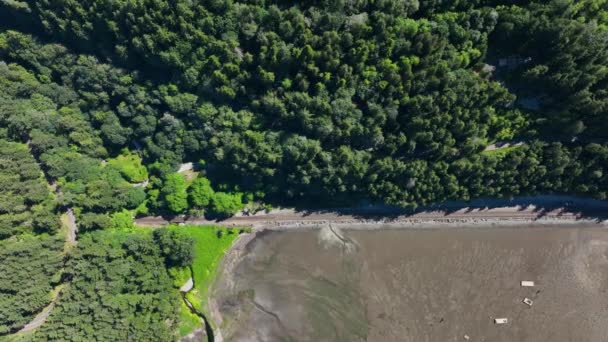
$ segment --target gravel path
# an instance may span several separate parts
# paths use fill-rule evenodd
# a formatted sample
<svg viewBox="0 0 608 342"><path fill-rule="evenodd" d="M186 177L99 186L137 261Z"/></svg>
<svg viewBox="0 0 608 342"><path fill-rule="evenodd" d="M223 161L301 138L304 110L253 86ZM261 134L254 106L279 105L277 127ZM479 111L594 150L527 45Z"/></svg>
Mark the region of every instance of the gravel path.
<svg viewBox="0 0 608 342"><path fill-rule="evenodd" d="M135 187L139 187L146 188L148 186L149 182L149 181L147 178L145 181L138 183L132 183L132 186Z"/></svg>

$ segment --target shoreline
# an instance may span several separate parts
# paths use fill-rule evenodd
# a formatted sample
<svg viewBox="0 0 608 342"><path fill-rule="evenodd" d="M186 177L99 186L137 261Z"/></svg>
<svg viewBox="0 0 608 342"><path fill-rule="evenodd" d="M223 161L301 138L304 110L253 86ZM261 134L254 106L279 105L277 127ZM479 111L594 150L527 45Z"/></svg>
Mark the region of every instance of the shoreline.
<svg viewBox="0 0 608 342"><path fill-rule="evenodd" d="M440 337L463 335L480 336L496 332L492 320L496 317L509 317L509 322L526 331L544 331L537 328L550 323L563 328L568 321L571 307L592 307L590 317L601 318L604 307L595 300L603 287L599 281L607 265L603 256L607 246L605 230L594 224L587 230L569 220L567 224L551 227L552 219L535 226L543 230L531 228L521 235L518 229L494 229L472 228L460 231L447 229L438 234L427 230L418 232L405 230L383 231L388 234L364 233L347 236L347 242L341 242L340 230L328 229L323 233L310 232L300 235L260 230L241 236L220 267L222 275L208 301L213 303L212 319L224 340L230 340L239 329L255 327L258 321L254 318L240 323L233 318L247 317L247 309L230 311L240 303L248 305L260 302L286 322L294 322L290 311L277 304L288 305L299 296L280 294L274 302L273 288L295 284L295 293L312 289L316 282L304 288L307 277L326 277L334 272L353 272L353 265L361 266L353 273L366 272L388 263L392 266L382 273L399 285L394 291L402 297L382 297L373 292L375 303L369 316L364 316L369 327L378 327L372 338L379 336L378 331L389 328L397 329L413 321L411 316L382 323L384 319L377 314L405 307L418 313L433 309L439 314L419 315L422 322L436 323L445 317L446 324L454 328ZM359 286L386 291L391 290L390 282L378 275L359 278L347 278ZM518 282L523 279L536 280L539 291L521 288ZM441 336L441 331L429 324L421 324L427 330L411 332L427 337L430 331ZM536 315L520 301L529 297L535 302ZM251 286L254 296L247 300L238 296ZM312 257L309 265L307 260L308 253L314 253L315 248L323 249L321 256ZM349 254L350 263L334 259L345 253ZM444 305L431 307L435 297L444 300ZM571 298L560 307L553 304L561 298ZM255 297L260 279L264 279L260 288L260 297ZM335 287L330 287L322 293L335 294ZM295 278L290 278L287 270L297 270ZM455 302L459 305L457 309L444 309ZM344 301L348 306L337 308L350 308L354 300ZM544 317L545 311L553 317L550 322ZM459 290L457 300L449 294ZM368 307L365 301L361 306L365 314ZM365 292L352 291L355 298ZM250 271L255 272L255 277L246 277ZM315 292L313 298L325 298ZM400 287L408 289L407 294L401 292ZM330 297L333 303L343 303ZM479 301L489 304L480 307ZM298 330L297 324L288 327ZM518 336L519 330L514 330L513 334ZM338 276L328 279L344 279ZM368 259L369 264L360 262Z"/></svg>
<svg viewBox="0 0 608 342"><path fill-rule="evenodd" d="M361 213L352 212L348 213L339 210L313 211L298 211L294 209L281 209L249 216L237 216L221 221L214 221L201 218L179 218L167 219L160 217L146 217L134 220L137 225L145 227L160 227L168 224L211 225L227 227L251 227L254 231L265 230L290 230L311 228L332 225L345 229L368 229L373 230L385 228L399 228L410 229L432 227L494 226L541 225L570 225L574 224L587 225L608 226L608 209L595 208L595 214L584 213L575 208L561 207L548 209L535 206L512 206L510 207L482 208L474 208L468 207L455 210L441 210L423 211L411 214Z"/></svg>
<svg viewBox="0 0 608 342"><path fill-rule="evenodd" d="M608 202L570 197L548 196L531 198L521 198L509 200L477 200L465 203L452 202L428 207L413 213L405 213L401 210L384 206L373 206L357 208L318 210L275 209L267 213L259 213L249 216L239 215L223 221L213 221L202 218L182 218L167 220L161 217L143 218L135 221L139 225L152 227L169 224L212 225L228 227L252 227L252 232L240 234L226 252L219 265L216 280L223 279L224 286L235 287L234 270L258 237L270 232L290 232L317 230L327 227L335 228L339 231L356 230L378 231L382 230L409 229L413 230L428 229L464 229L513 228L530 229L548 227L557 229L575 227L608 228ZM215 327L215 342L224 342L222 331L224 320L214 293L214 286L212 283L207 300L209 319ZM224 328L230 330L230 326Z"/></svg>
<svg viewBox="0 0 608 342"><path fill-rule="evenodd" d="M511 218L505 219L486 219L468 218L470 219L420 220L372 221L357 220L336 222L328 221L282 222L271 225L267 225L253 226L253 233L257 233L267 231L276 231L284 232L317 230L329 226L337 228L344 231L355 230L366 230L370 231L383 230L393 230L406 229L410 230L433 229L464 229L513 228L530 229L546 227L565 228L577 226L584 227L608 228L608 221L581 220L571 219L545 219L535 220Z"/></svg>
<svg viewBox="0 0 608 342"><path fill-rule="evenodd" d="M232 278L232 274L235 268L241 260L251 242L255 240L262 231L254 231L250 233L243 233L239 234L230 247L225 253L217 267L218 273L209 288L207 295L207 299L208 319L211 321L214 332L214 342L224 342L224 340L221 329L223 321L223 317L220 312L219 305L214 296L214 287L218 279L222 278L226 281L228 286L234 286L234 278Z"/></svg>
<svg viewBox="0 0 608 342"><path fill-rule="evenodd" d="M403 219L363 220L359 219L334 221L330 220L320 221L309 220L301 221L275 221L274 225L262 224L253 227L252 231L248 233L241 233L226 252L218 267L218 276L211 286L207 299L209 316L208 317L214 326L215 342L224 342L223 332L232 330L230 324L223 327L224 319L219 306L214 288L217 281L222 278L224 288L235 288L237 283L234 277L234 271L239 264L250 251L252 244L259 238L269 233L317 231L329 227L333 233L341 236L343 231L361 231L418 230L464 230L511 229L534 230L538 228L566 229L571 228L593 228L608 229L608 220L599 220L580 218L574 215L567 215L557 216L553 215L532 218L523 211L514 207L509 209L510 213L522 213L518 216L505 216L498 218L491 218L476 216L470 213L464 218L457 219L452 217L440 219L434 218L418 218L414 219L410 217Z"/></svg>
<svg viewBox="0 0 608 342"><path fill-rule="evenodd" d="M406 229L410 230L431 229L488 229L513 228L530 229L548 227L557 229L575 227L608 228L608 219L602 215L597 216L585 214L573 207L561 206L549 209L532 205L524 206L523 205L490 207L467 207L454 210L428 210L406 215L394 215L362 213L353 213L351 208L351 213L345 214L338 211L297 211L293 209L278 209L267 213L250 216L238 216L219 222L198 219L182 220L187 224L200 224L230 227L252 227L252 232L240 234L226 252L218 268L218 278L223 278L226 286L233 287L235 283L232 274L238 264L247 253L251 245L258 237L270 232L292 232L318 230L327 227L336 228L340 231L357 230L377 231ZM209 318L215 327L216 342L223 342L222 325L224 320L214 295L213 284L208 295ZM607 208L599 207L592 208L601 214L608 213L608 203L602 202ZM161 218L161 220L156 219L151 223L182 223L167 221Z"/></svg>

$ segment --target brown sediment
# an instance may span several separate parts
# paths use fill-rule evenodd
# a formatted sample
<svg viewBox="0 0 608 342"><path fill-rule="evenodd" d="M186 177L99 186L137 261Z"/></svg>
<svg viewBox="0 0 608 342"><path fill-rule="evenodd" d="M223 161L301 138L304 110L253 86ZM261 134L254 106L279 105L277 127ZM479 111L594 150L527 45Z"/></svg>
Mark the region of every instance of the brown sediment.
<svg viewBox="0 0 608 342"><path fill-rule="evenodd" d="M549 210L532 206L513 206L490 208L463 208L456 210L433 210L404 215L385 213L378 215L365 214L354 211L347 214L334 211L297 211L289 209L277 210L259 215L234 217L221 222L209 221L199 218L181 219L188 224L212 224L231 227L238 226L250 226L254 232L240 235L223 259L216 282L209 293L208 306L209 318L215 328L215 341L222 342L225 337L233 338L238 330L242 319L247 316L243 311L256 311L283 323L280 312L275 312L271 307L257 301L255 291L243 291L237 272L251 255L256 255L254 248L259 241L280 231L285 231L314 234L310 230L327 227L339 238L351 240L351 236L359 231L381 230L394 229L412 231L429 228L433 231L443 231L447 228L458 228L466 233L471 227L482 228L503 228L508 229L525 227L526 231L533 231L528 228L574 228L583 225L593 228L608 227L606 220L590 217L570 208L560 207ZM167 224L169 222L161 218L148 217L137 220L137 224L151 226ZM232 297L228 314L226 308L225 293L241 294L248 293L245 303L237 304L239 300ZM588 274L578 272L577 277L589 283ZM291 327L287 325L279 328L289 337ZM579 264L587 261L581 257L577 257ZM361 324L361 311L355 320ZM237 319L230 317L235 312L239 312ZM344 304L340 301L331 305L339 306ZM379 313L377 317L385 317L387 313ZM334 287L339 285L326 279ZM445 321L445 317L440 317L441 324ZM337 229L346 233L336 234ZM260 306L265 309L259 311Z"/></svg>
<svg viewBox="0 0 608 342"><path fill-rule="evenodd" d="M257 237L255 236L266 234L260 230L256 232L248 233L243 233L238 236L231 247L226 253L220 265L220 271L216 279L216 283L221 278L223 282L223 286L230 288L234 288L235 285L233 281L232 275L242 256L249 252L248 245ZM223 342L223 338L221 329L223 322L223 317L219 309L219 306L213 294L214 290L212 286L209 292L208 305L209 318L215 328L214 332L215 338L215 342Z"/></svg>
<svg viewBox="0 0 608 342"><path fill-rule="evenodd" d="M484 229L482 225L452 229L436 227L432 229L342 230L341 235L358 245L352 253L344 253L339 245L323 244L318 237L322 231L302 230L261 232L245 235L228 255L213 293L214 316L230 323L223 337L231 341L261 341L288 338L295 341L459 341L467 334L472 340L501 341L599 341L608 334L608 299L608 228L595 224L574 226L568 225L538 225L534 228L499 226L495 229ZM498 317L510 318L507 326L496 326L492 320ZM534 288L521 288L520 280L536 281ZM521 302L525 296L535 303L531 308ZM256 310L251 303L259 303L265 310Z"/></svg>

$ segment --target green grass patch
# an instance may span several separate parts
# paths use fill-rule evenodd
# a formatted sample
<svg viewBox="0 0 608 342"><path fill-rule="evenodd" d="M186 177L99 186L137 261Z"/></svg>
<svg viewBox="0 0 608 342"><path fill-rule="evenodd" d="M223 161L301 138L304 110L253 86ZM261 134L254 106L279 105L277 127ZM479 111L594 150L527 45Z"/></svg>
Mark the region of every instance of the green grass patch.
<svg viewBox="0 0 608 342"><path fill-rule="evenodd" d="M174 287L178 289L182 287L188 280L191 277L191 273L189 267L173 267L168 269L168 273L172 278Z"/></svg>
<svg viewBox="0 0 608 342"><path fill-rule="evenodd" d="M115 158L108 159L108 165L117 169L126 180L132 183L139 183L143 182L148 179L148 173L146 167L142 163L141 157L137 154L133 152L129 151L125 149L122 153Z"/></svg>
<svg viewBox="0 0 608 342"><path fill-rule="evenodd" d="M182 300L181 306L179 332L181 337L186 336L196 329L202 327L202 323L200 318L194 314L190 312L189 308L186 305Z"/></svg>
<svg viewBox="0 0 608 342"><path fill-rule="evenodd" d="M118 228L101 230L95 232L104 232L98 234L106 234L110 240L120 243L124 242L128 237L132 235L147 236L151 236L153 231L154 230L146 227L141 227L135 225L131 227Z"/></svg>
<svg viewBox="0 0 608 342"><path fill-rule="evenodd" d="M22 333L16 333L11 335L1 336L0 337L0 342L30 342L35 341L34 338L34 331L30 331L32 332Z"/></svg>
<svg viewBox="0 0 608 342"><path fill-rule="evenodd" d="M222 228L214 226L173 226L168 229L179 230L194 239L195 243L195 255L192 267L193 277L195 287L187 296L190 301L199 311L206 312L207 298L209 289L217 275L218 267L223 257L234 241L238 237L239 229ZM180 333L187 335L192 329L188 330L191 325L191 321L184 317L184 321L180 327Z"/></svg>
<svg viewBox="0 0 608 342"><path fill-rule="evenodd" d="M513 151L522 147L521 145L516 145L518 146L512 146L504 148L488 151L483 151L482 154L490 156L500 157L501 158L505 156L509 153Z"/></svg>
<svg viewBox="0 0 608 342"><path fill-rule="evenodd" d="M200 173L200 172L192 170L189 170L179 173L182 174L184 177L186 181L187 186L189 187L192 183L198 176Z"/></svg>
<svg viewBox="0 0 608 342"><path fill-rule="evenodd" d="M206 305L206 299L209 288L215 278L219 264L226 251L228 250L238 235L238 229L230 229L211 226L180 226L171 228L180 230L195 240L195 256L192 268L195 287L199 291L201 305Z"/></svg>

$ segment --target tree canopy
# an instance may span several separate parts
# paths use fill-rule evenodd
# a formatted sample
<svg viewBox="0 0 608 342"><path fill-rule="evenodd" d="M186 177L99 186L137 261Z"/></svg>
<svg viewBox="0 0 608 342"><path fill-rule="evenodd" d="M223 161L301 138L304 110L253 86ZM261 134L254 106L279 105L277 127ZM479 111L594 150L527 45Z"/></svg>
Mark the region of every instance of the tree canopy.
<svg viewBox="0 0 608 342"><path fill-rule="evenodd" d="M538 143L545 152L535 155L533 175L541 175L546 162L540 158L558 144L579 168L601 168L596 159L577 152L593 142L605 146L606 82L606 12L601 1L415 1L257 2L193 3L185 0L168 3L151 0L119 3L102 0L67 2L59 13L48 2L24 1L18 6L3 5L22 21L66 44L40 44L33 37L6 30L0 40L0 56L29 70L28 81L49 98L60 115L69 117L72 126L61 128L61 139L50 139L38 122L31 124L41 144L63 142L77 146L79 154L94 158L116 155L124 148L139 149L146 165L160 163L167 166L150 170L153 177L163 178L181 162L204 159L208 166L205 177L223 191L261 194L261 200L286 204L302 203L347 204L363 200L405 206L417 206L448 199L550 192L580 193L603 198L606 191L599 191L606 178L583 179L577 174L562 174L570 180L546 180L542 188L529 180L504 187L486 183L483 190L470 188L470 173L461 174L464 162L504 180L503 157L479 154L492 142L516 139ZM163 187L156 183L148 208L179 213L204 205L194 202L191 187L187 205L182 194L155 196ZM100 200L111 190L80 187L78 191ZM141 196L124 187L122 204L136 205ZM13 136L24 136L29 126L13 124L9 130ZM104 201L87 205L96 211L118 210ZM121 171L127 181L143 179Z"/></svg>
<svg viewBox="0 0 608 342"><path fill-rule="evenodd" d="M63 238L55 236L22 236L0 241L0 294L0 336L18 330L35 317L51 300L51 289L61 281L61 270L63 266Z"/></svg>
<svg viewBox="0 0 608 342"><path fill-rule="evenodd" d="M385 204L411 208L451 200L543 194L572 194L608 199L608 2L604 0L322 0L302 1L248 0L215 1L107 0L60 1L0 0L0 244L4 261L3 270L21 276L27 269L38 284L28 293L19 279L0 273L0 307L0 336L15 331L51 300L50 290L63 281L71 281L46 324L33 335L40 340L55 340L70 335L74 339L173 340L179 308L167 268L185 268L193 260L191 240L164 231L141 235L132 225L136 215L207 215L223 219L248 206L355 206L362 203ZM77 248L60 257L59 215L69 209L75 213L79 229ZM495 150L493 144L517 142L512 148Z"/></svg>
<svg viewBox="0 0 608 342"><path fill-rule="evenodd" d="M66 273L72 280L44 325L35 332L35 339L42 341L62 340L66 337L75 340L82 339L86 340L97 339L106 341L115 340L147 340L168 341L175 340L175 329L178 323L179 303L178 293L172 288L172 281L167 272L164 259L158 246L149 235L133 234L122 234L110 231L98 231L82 235L79 242L66 267Z"/></svg>

